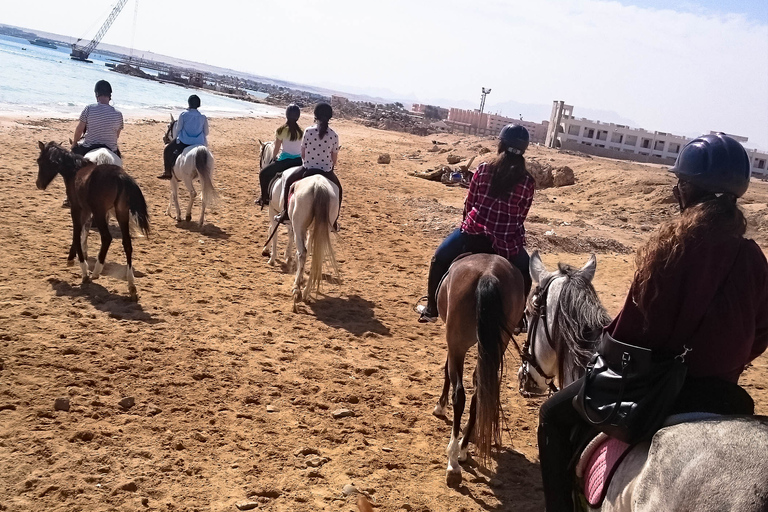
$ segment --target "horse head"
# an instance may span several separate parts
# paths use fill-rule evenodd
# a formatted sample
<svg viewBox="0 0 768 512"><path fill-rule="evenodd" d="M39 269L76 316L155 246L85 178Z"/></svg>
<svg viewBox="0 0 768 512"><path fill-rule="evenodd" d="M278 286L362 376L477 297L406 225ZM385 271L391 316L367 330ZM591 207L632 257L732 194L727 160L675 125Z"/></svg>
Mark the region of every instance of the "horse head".
<svg viewBox="0 0 768 512"><path fill-rule="evenodd" d="M36 182L37 188L44 191L54 178L63 168L67 167L67 156L72 154L53 141L46 143L39 141L40 154L37 160L39 170Z"/></svg>
<svg viewBox="0 0 768 512"><path fill-rule="evenodd" d="M264 143L259 139L258 141L260 145L260 169L262 169L271 163L274 157L274 143L271 141Z"/></svg>
<svg viewBox="0 0 768 512"><path fill-rule="evenodd" d="M523 361L518 372L521 393L525 395L541 394L554 387L555 381L562 387L579 378L595 349L595 341L604 326L610 322L610 318L599 300L591 282L595 275L596 259L594 253L582 268L576 269L568 265L560 263L557 270L549 272L536 250L530 259L530 270L533 286L527 301L525 313L528 324L528 336L523 349Z"/></svg>
<svg viewBox="0 0 768 512"><path fill-rule="evenodd" d="M170 143L172 140L173 129L177 121L174 118L172 114L170 115L171 121L168 123L166 132L163 137L163 141L166 145Z"/></svg>

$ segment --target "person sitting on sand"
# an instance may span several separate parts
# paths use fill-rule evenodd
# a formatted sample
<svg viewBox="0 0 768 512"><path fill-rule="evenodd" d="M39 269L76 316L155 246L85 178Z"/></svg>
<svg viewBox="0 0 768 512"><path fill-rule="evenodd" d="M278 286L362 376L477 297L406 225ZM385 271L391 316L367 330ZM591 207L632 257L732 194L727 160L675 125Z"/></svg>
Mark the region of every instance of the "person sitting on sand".
<svg viewBox="0 0 768 512"><path fill-rule="evenodd" d="M337 160L339 147L339 138L335 131L328 126L333 114L332 106L327 103L319 103L314 110L316 124L306 129L301 146L301 155L303 162L302 168L291 175L284 183L283 196L284 200L283 211L275 217L276 222L283 223L288 220L288 193L295 182L306 177L321 174L337 186L339 191L339 213L341 208L342 194L342 187L334 171ZM333 230L338 231L338 216L333 225Z"/></svg>
<svg viewBox="0 0 768 512"><path fill-rule="evenodd" d="M276 157L272 162L261 170L259 176L261 195L256 204L263 207L269 202L269 185L271 181L277 174L293 167L302 166L302 160L301 155L304 132L297 122L301 113L297 104L290 104L285 110L286 122L276 130L273 153Z"/></svg>
<svg viewBox="0 0 768 512"><path fill-rule="evenodd" d="M90 151L101 148L106 148L115 153L118 157L122 157L118 147L118 138L124 126L122 114L110 105L112 90L110 83L105 80L99 80L95 85L95 94L97 103L86 106L80 115L78 124L75 129L71 151L83 157Z"/></svg>
<svg viewBox="0 0 768 512"><path fill-rule="evenodd" d="M209 132L207 117L198 111L201 104L201 100L198 96L193 94L188 99L188 104L189 108L180 114L178 119L174 128L175 139L165 147L163 156L164 160L164 173L158 176L159 179L170 180L172 176L172 171L178 156L182 153L185 148L195 145L202 145L207 146L207 136Z"/></svg>
<svg viewBox="0 0 768 512"><path fill-rule="evenodd" d="M525 296L530 291L531 283L529 268L529 256L525 248L525 230L523 225L532 203L536 183L526 169L523 154L529 145L529 133L523 126L511 124L504 127L499 134L498 155L492 162L481 164L473 175L465 202L463 223L441 243L432 259L428 276L427 305L418 305L416 311L420 314L419 323L435 322L438 316L437 295L439 284L455 258L464 253L496 253L509 260L523 274Z"/></svg>

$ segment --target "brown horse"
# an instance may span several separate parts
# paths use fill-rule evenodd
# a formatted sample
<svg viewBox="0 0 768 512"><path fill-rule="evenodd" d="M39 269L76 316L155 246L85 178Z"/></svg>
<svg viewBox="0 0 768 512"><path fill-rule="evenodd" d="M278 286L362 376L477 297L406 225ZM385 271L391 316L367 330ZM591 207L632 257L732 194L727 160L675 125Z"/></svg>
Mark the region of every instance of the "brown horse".
<svg viewBox="0 0 768 512"><path fill-rule="evenodd" d="M490 254L475 254L459 258L452 264L438 291L438 310L445 323L448 352L445 367L445 380L441 396L433 414L444 418L447 404L449 387L453 386L453 420L451 440L447 448L448 464L446 481L449 486L458 485L462 479L460 461L466 460L468 443L473 434L480 458L487 461L494 443L500 444L500 386L503 373L504 353L512 334L512 330L519 322L523 313L525 302L523 276L504 257ZM466 352L478 342L478 360L473 379L476 388L470 404L470 414L463 438L459 440L461 420L465 404L465 394L463 382L463 371Z"/></svg>
<svg viewBox="0 0 768 512"><path fill-rule="evenodd" d="M39 142L41 153L37 160L39 170L36 184L38 189L45 190L58 173L64 180L68 200L71 204L71 214L73 222L72 245L68 261L72 262L76 253L82 270L84 284L90 281L87 264L86 243L91 220L99 230L102 244L93 272L92 278L97 279L102 271L108 249L112 239L108 226L109 213L113 211L121 230L123 245L127 260L127 277L131 300L138 300L132 266L132 246L130 232L130 220L133 219L143 234L147 235L149 231L148 216L146 202L138 185L121 167L114 165L98 165L75 154L52 142L46 144Z"/></svg>

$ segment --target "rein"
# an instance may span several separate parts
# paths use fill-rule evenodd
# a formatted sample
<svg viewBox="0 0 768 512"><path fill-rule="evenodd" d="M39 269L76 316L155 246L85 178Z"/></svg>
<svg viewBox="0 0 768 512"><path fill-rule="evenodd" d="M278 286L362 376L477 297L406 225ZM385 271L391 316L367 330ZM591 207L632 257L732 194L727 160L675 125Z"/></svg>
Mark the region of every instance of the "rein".
<svg viewBox="0 0 768 512"><path fill-rule="evenodd" d="M536 360L534 353L534 346L536 342L539 322L543 321L544 330L547 344L552 348L552 339L547 322L546 306L549 288L554 279L550 277L543 286L538 286L534 292L530 324L528 328L528 335L521 351L516 345L522 361L521 368L522 372L519 378L519 393L526 398L542 396L548 396L558 391L558 387L554 385L554 375L547 375ZM548 393L532 393L525 390L525 385L531 377L530 372L531 367L544 378L548 388Z"/></svg>

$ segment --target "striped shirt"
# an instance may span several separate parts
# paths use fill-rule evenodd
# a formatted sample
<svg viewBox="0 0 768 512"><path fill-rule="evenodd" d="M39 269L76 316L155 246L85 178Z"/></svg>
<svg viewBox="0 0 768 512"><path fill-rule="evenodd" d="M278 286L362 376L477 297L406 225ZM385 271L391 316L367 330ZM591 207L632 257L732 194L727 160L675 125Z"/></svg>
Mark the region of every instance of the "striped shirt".
<svg viewBox="0 0 768 512"><path fill-rule="evenodd" d="M113 107L107 104L98 103L89 105L82 111L79 120L87 125L82 145L88 147L95 145L102 144L108 146L113 152L118 149L118 137L120 130L124 127L122 114Z"/></svg>
<svg viewBox="0 0 768 512"><path fill-rule="evenodd" d="M490 187L492 175L490 166L484 162L478 168L471 180L468 194L465 203L465 218L461 227L463 232L474 235L481 234L486 236L490 239L495 250L498 254L508 259L516 255L525 244L525 230L523 225L532 203L535 187L535 182L531 175L527 172L507 197L495 198L490 193Z"/></svg>

